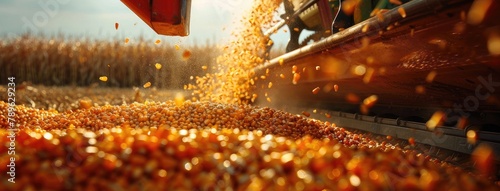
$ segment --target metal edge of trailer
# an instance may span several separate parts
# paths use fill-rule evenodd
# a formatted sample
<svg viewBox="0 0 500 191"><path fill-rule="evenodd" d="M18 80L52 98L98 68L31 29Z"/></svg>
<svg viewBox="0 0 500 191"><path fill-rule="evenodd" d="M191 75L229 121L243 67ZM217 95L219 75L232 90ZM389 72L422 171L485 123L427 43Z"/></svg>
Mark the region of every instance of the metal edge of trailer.
<svg viewBox="0 0 500 191"><path fill-rule="evenodd" d="M326 118L325 116L313 117L316 119L324 121L328 121L334 123L338 126L353 130L357 130L378 135L387 136L391 136L396 139L407 140L410 138L414 138L417 143L461 153L470 155L479 144L488 144L493 150L496 155L496 160L500 161L500 140L497 138L500 137L500 133L478 131L478 137L480 137L475 144L470 144L463 130L458 129L446 126L440 126L433 130L429 130L424 123L415 122L398 119L385 118L374 116L361 115L356 113L349 113L336 111L318 110L317 113L329 113L332 118ZM294 108L292 112L296 112L306 108Z"/></svg>

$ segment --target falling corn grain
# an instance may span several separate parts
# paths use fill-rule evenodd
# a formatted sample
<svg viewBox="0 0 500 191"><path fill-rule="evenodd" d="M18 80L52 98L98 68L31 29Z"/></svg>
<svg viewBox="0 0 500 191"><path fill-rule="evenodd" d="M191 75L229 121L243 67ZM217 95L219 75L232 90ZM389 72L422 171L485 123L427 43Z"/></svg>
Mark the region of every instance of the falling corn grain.
<svg viewBox="0 0 500 191"><path fill-rule="evenodd" d="M180 50L180 46L178 44L174 44L176 45L174 46L176 50Z"/></svg>
<svg viewBox="0 0 500 191"><path fill-rule="evenodd" d="M279 64L282 65L283 65L284 61L284 59L282 58L279 59Z"/></svg>
<svg viewBox="0 0 500 191"><path fill-rule="evenodd" d="M297 84L300 79L300 74L298 73L294 73L292 82L295 86Z"/></svg>
<svg viewBox="0 0 500 191"><path fill-rule="evenodd" d="M316 66L315 68L318 72L320 70L320 66Z"/></svg>
<svg viewBox="0 0 500 191"><path fill-rule="evenodd" d="M331 114L327 113L325 113L325 117L327 118L331 118Z"/></svg>
<svg viewBox="0 0 500 191"><path fill-rule="evenodd" d="M467 21L468 23L473 25L477 25L482 23L485 17L488 10L492 5L494 1L492 0L475 0L472 4L472 5L467 16Z"/></svg>
<svg viewBox="0 0 500 191"><path fill-rule="evenodd" d="M363 78L363 82L366 84L370 83L372 79L375 72L375 69L371 67L369 68L368 68Z"/></svg>
<svg viewBox="0 0 500 191"><path fill-rule="evenodd" d="M365 74L366 72L366 67L363 65L358 65L354 67L353 73L356 75L361 76Z"/></svg>
<svg viewBox="0 0 500 191"><path fill-rule="evenodd" d="M353 93L348 93L345 98L347 102L354 104L355 104L359 103L360 99L359 96Z"/></svg>
<svg viewBox="0 0 500 191"><path fill-rule="evenodd" d="M161 43L161 39L160 41L159 39L155 41L155 45L156 43L157 45Z"/></svg>
<svg viewBox="0 0 500 191"><path fill-rule="evenodd" d="M320 90L320 87L317 87L313 89L312 92L314 94L318 94Z"/></svg>
<svg viewBox="0 0 500 191"><path fill-rule="evenodd" d="M156 69L160 70L162 67L163 66L159 63L156 63L155 66Z"/></svg>
<svg viewBox="0 0 500 191"><path fill-rule="evenodd" d="M418 94L425 94L426 90L425 86L421 85L417 85L415 88L415 92Z"/></svg>
<svg viewBox="0 0 500 191"><path fill-rule="evenodd" d="M326 93L330 92L333 88L334 84L333 86L333 83L329 83L325 84L325 86L323 87L323 91Z"/></svg>
<svg viewBox="0 0 500 191"><path fill-rule="evenodd" d="M381 11L379 11L376 13L377 19L381 22L385 21L384 20L384 16Z"/></svg>
<svg viewBox="0 0 500 191"><path fill-rule="evenodd" d="M466 133L467 138L467 142L470 144L475 145L477 141L478 137L477 136L477 132L474 130L468 130Z"/></svg>
<svg viewBox="0 0 500 191"><path fill-rule="evenodd" d="M274 44L275 43L271 40L269 40L267 44L267 46L270 46Z"/></svg>
<svg viewBox="0 0 500 191"><path fill-rule="evenodd" d="M487 177L492 176L495 171L495 153L491 147L492 146L490 146L486 144L481 144L477 147L476 147L472 154L472 160L475 162L475 166L478 171Z"/></svg>
<svg viewBox="0 0 500 191"><path fill-rule="evenodd" d="M274 83L270 82L269 81L268 88L270 88L274 85L272 84Z"/></svg>
<svg viewBox="0 0 500 191"><path fill-rule="evenodd" d="M252 94L251 102L255 102L255 99L259 96L256 94Z"/></svg>
<svg viewBox="0 0 500 191"><path fill-rule="evenodd" d="M489 53L493 56L500 56L500 33L499 31L495 31L497 32L490 34L488 40L487 45Z"/></svg>
<svg viewBox="0 0 500 191"><path fill-rule="evenodd" d="M186 60L190 58L191 54L192 53L188 50L185 50L182 55L183 59L185 59Z"/></svg>
<svg viewBox="0 0 500 191"><path fill-rule="evenodd" d="M284 74L280 74L280 78L285 79L285 75Z"/></svg>
<svg viewBox="0 0 500 191"><path fill-rule="evenodd" d="M434 71L429 72L427 76L426 77L426 82L431 83L433 82L437 74L437 72L433 70Z"/></svg>
<svg viewBox="0 0 500 191"><path fill-rule="evenodd" d="M204 70L207 70L208 68L208 67L204 65L205 66L200 67Z"/></svg>
<svg viewBox="0 0 500 191"><path fill-rule="evenodd" d="M388 31L393 29L394 27L394 25L390 24L392 25L387 26L386 29Z"/></svg>
<svg viewBox="0 0 500 191"><path fill-rule="evenodd" d="M271 102L271 98L269 97L268 97L265 99L269 102Z"/></svg>
<svg viewBox="0 0 500 191"><path fill-rule="evenodd" d="M119 26L119 23L115 23L115 30L118 30Z"/></svg>
<svg viewBox="0 0 500 191"><path fill-rule="evenodd" d="M369 24L367 24L363 26L362 31L363 33L368 31L369 27Z"/></svg>
<svg viewBox="0 0 500 191"><path fill-rule="evenodd" d="M445 117L446 117L445 113L441 111L436 111L426 123L426 127L430 130L434 130L437 127L441 125L442 125L443 122Z"/></svg>
<svg viewBox="0 0 500 191"><path fill-rule="evenodd" d="M130 40L129 38L125 38L125 41L124 41L126 45Z"/></svg>
<svg viewBox="0 0 500 191"><path fill-rule="evenodd" d="M389 0L390 3L397 5L401 5L403 3L399 0Z"/></svg>
<svg viewBox="0 0 500 191"><path fill-rule="evenodd" d="M398 8L398 11L402 18L405 18L406 17L406 13L404 8L403 7L399 7L401 8Z"/></svg>
<svg viewBox="0 0 500 191"><path fill-rule="evenodd" d="M337 92L339 88L339 87L336 83L334 86L334 91Z"/></svg>
<svg viewBox="0 0 500 191"><path fill-rule="evenodd" d="M343 12L347 15L352 15L354 12L357 5L359 1L360 0L345 0L347 1L342 1L341 7Z"/></svg>
<svg viewBox="0 0 500 191"><path fill-rule="evenodd" d="M296 65L293 65L292 68L292 73L296 73L298 68Z"/></svg>
<svg viewBox="0 0 500 191"><path fill-rule="evenodd" d="M100 79L98 80L105 82L109 79L108 78L107 76L102 76L98 78Z"/></svg>
<svg viewBox="0 0 500 191"><path fill-rule="evenodd" d="M378 99L378 96L376 95L372 95L368 97L363 100L363 105L364 105L368 108L370 108L374 106Z"/></svg>
<svg viewBox="0 0 500 191"><path fill-rule="evenodd" d="M145 88L149 88L151 86L151 82L147 82L142 86Z"/></svg>

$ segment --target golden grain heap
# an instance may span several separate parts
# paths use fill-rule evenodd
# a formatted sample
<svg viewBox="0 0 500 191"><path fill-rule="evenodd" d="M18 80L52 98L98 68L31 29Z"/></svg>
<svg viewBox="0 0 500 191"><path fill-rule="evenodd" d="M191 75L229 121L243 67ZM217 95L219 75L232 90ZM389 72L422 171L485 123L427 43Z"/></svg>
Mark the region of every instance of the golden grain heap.
<svg viewBox="0 0 500 191"><path fill-rule="evenodd" d="M186 102L178 106L173 100L161 103L139 103L117 106L102 106L63 112L40 110L17 105L15 119L20 130L16 137L16 172L18 176L15 184L8 183L6 174L1 175L0 190L194 190L209 190L230 188L240 190L378 190L397 189L435 190L450 189L461 190L498 189L486 179L476 177L460 169L411 150L403 150L396 146L378 142L359 134L355 134L327 122L323 122L273 109L208 102ZM6 171L10 156L6 155L8 147L0 147L0 170ZM6 112L8 104L0 101L0 126L7 126ZM0 141L8 143L7 129L0 129Z"/></svg>

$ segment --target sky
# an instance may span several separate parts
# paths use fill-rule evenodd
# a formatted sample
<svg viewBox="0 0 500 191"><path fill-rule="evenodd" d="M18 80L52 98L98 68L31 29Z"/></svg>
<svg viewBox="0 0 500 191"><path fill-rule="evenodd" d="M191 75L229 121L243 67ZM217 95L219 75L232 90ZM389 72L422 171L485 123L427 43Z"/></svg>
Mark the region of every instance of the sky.
<svg viewBox="0 0 500 191"><path fill-rule="evenodd" d="M190 35L187 37L173 37L161 36L157 34L119 0L2 0L0 3L0 37L16 37L29 31L39 34L51 35L62 34L77 37L86 37L102 39L125 38L132 38L142 36L147 38L158 39L163 39L188 44L205 43L209 42L218 44L228 40L230 33L234 28L241 17L245 10L249 10L253 1L247 0L192 0L191 14ZM119 23L119 29L115 31L115 23Z"/></svg>

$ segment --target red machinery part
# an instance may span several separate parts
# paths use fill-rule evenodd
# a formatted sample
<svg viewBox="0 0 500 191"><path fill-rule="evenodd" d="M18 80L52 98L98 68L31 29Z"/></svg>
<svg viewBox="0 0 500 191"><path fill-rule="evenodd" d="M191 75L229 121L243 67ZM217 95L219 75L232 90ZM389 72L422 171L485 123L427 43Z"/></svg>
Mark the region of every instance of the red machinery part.
<svg viewBox="0 0 500 191"><path fill-rule="evenodd" d="M147 24L158 34L173 36L185 36L189 35L190 8L191 4L191 0L120 0Z"/></svg>

